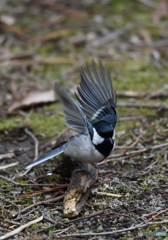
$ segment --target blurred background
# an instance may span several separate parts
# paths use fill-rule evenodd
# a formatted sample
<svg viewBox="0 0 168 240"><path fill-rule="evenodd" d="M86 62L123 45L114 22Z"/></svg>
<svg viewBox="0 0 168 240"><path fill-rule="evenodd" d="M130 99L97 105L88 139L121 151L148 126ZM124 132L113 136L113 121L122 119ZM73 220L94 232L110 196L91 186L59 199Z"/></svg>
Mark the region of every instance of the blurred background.
<svg viewBox="0 0 168 240"><path fill-rule="evenodd" d="M52 137L65 127L62 119L61 104L51 104L57 100L54 94L53 87L55 81L61 82L72 94L80 80L79 69L87 60L90 64L93 58L96 62L101 59L105 67L109 67L114 86L118 94L118 110L119 117L149 115L156 116L161 103L167 102L168 84L167 77L168 61L168 1L146 0L85 0L81 1L73 0L25 0L21 1L15 0L0 0L0 118L0 129L7 129L11 127L19 127L27 125L41 136Z"/></svg>

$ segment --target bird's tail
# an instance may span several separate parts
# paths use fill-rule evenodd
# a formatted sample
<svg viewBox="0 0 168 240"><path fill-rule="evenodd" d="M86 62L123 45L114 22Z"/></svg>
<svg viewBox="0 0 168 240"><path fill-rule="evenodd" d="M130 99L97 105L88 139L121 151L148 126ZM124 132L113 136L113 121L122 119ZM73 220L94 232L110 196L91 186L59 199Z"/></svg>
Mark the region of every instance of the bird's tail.
<svg viewBox="0 0 168 240"><path fill-rule="evenodd" d="M53 150L41 157L36 160L27 166L26 169L28 169L37 165L45 161L49 160L49 159L54 157L62 153L62 151L63 153L66 146L66 143L62 145Z"/></svg>

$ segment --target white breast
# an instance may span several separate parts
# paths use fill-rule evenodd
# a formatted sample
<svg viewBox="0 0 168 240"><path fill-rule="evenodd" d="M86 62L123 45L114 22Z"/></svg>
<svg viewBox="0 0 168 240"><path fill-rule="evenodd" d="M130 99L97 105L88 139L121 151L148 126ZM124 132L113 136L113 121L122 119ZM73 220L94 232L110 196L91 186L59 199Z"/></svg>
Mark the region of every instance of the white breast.
<svg viewBox="0 0 168 240"><path fill-rule="evenodd" d="M80 134L76 136L70 141L69 141L64 151L64 154L72 159L77 160L82 162L93 163L97 163L103 160L104 158L104 156L100 153L96 149L92 143L89 135L84 134ZM97 139L98 141L101 139Z"/></svg>

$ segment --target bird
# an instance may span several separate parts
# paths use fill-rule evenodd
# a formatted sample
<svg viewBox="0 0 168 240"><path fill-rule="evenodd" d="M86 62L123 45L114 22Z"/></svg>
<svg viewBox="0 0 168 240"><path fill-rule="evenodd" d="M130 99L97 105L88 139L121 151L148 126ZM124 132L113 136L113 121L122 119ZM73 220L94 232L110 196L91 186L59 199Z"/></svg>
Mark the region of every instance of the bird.
<svg viewBox="0 0 168 240"><path fill-rule="evenodd" d="M85 170L90 173L91 177L94 178L91 172L83 166L83 163L89 163L94 164L97 168L97 163L101 162L111 154L115 146L115 128L117 120L116 105L116 92L113 88L109 68L105 71L102 63L99 59L99 65L97 66L94 60L92 60L92 68L86 61L85 67L80 67L80 75L81 79L80 84L77 88L77 92L75 92L76 102L59 83L55 83L55 89L56 93L62 101L62 108L64 116L64 121L66 126L78 132L79 133L43 156L39 158L27 166L26 169L33 167L62 153L79 164L81 168L76 171Z"/></svg>

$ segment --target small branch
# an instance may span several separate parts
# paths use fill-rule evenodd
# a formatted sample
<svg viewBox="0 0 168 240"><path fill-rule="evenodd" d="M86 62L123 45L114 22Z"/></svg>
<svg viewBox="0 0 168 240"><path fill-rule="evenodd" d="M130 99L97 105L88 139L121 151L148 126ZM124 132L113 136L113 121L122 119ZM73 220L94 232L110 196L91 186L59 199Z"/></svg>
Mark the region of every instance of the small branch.
<svg viewBox="0 0 168 240"><path fill-rule="evenodd" d="M34 220L23 225L22 225L16 229L0 237L1 240L4 239L8 238L15 235L16 234L20 232L24 229L36 223L41 221L43 218L43 214L42 216Z"/></svg>
<svg viewBox="0 0 168 240"><path fill-rule="evenodd" d="M114 40L120 36L124 35L125 34L129 31L134 28L134 25L132 23L128 23L127 25L122 28L116 30L111 32L105 36L101 37L98 38L90 42L89 42L87 47L90 49L91 48L98 48L105 45L106 44L112 41L113 40Z"/></svg>
<svg viewBox="0 0 168 240"><path fill-rule="evenodd" d="M20 218L20 214L21 210L20 211L20 206L19 206L16 204L7 199L5 199L3 200L9 203L18 208L18 214Z"/></svg>
<svg viewBox="0 0 168 240"><path fill-rule="evenodd" d="M69 221L62 222L58 222L53 225L46 228L41 229L36 232L38 233L44 231L45 231L58 225L67 224L73 223L76 222L83 220L88 219L101 215L106 211L104 210L100 210L102 211L99 211L88 216L79 218L73 219Z"/></svg>
<svg viewBox="0 0 168 240"><path fill-rule="evenodd" d="M38 207L26 213L21 216L19 216L13 220L17 221L21 219L22 219L27 216L33 212L35 212L38 208ZM17 214L13 215L13 217L15 217L19 214L15 213Z"/></svg>
<svg viewBox="0 0 168 240"><path fill-rule="evenodd" d="M61 195L61 196L51 199L45 201L41 201L34 204L30 205L27 207L21 210L21 213L23 213L32 208L43 204L48 204L49 203L58 201L64 198L64 195Z"/></svg>
<svg viewBox="0 0 168 240"><path fill-rule="evenodd" d="M148 222L152 220L158 216L159 215L167 211L168 211L168 207L167 209L161 211L155 215L153 216L149 219L146 221Z"/></svg>
<svg viewBox="0 0 168 240"><path fill-rule="evenodd" d="M20 59L29 58L33 56L33 53L31 52L26 51L18 54L12 54L10 53L0 56L0 62L5 61L7 61L15 59Z"/></svg>
<svg viewBox="0 0 168 240"><path fill-rule="evenodd" d="M133 151L122 153L124 154L116 154L111 156L106 159L108 160L105 160L102 162L97 165L100 165L106 163L112 160L112 159L116 160L114 161L121 160L122 157L127 158L142 154L142 153L152 150L164 147L167 147L168 145L168 143L165 143L163 144L151 146L147 148L142 149L137 151Z"/></svg>
<svg viewBox="0 0 168 240"><path fill-rule="evenodd" d="M35 144L35 156L33 161L35 161L38 157L38 151L39 143L37 139L32 132L30 132L26 127L24 130L26 134L28 134L33 140ZM31 169L30 167L29 169L27 169L24 173L20 174L20 178L21 177L27 174Z"/></svg>
<svg viewBox="0 0 168 240"><path fill-rule="evenodd" d="M151 164L144 169L144 171L145 171L149 169L159 161L160 160L157 160Z"/></svg>
<svg viewBox="0 0 168 240"><path fill-rule="evenodd" d="M140 119L143 120L146 118L144 115L137 115L133 116L119 117L118 116L117 121L130 121L131 120L132 121Z"/></svg>
<svg viewBox="0 0 168 240"><path fill-rule="evenodd" d="M23 195L17 196L15 197L17 198L23 198L28 197L32 194L37 193L41 194L42 193L50 192L64 188L67 188L68 187L68 183L67 186L63 186L57 187L46 189L36 191L28 192L26 192L28 193Z"/></svg>
<svg viewBox="0 0 168 240"><path fill-rule="evenodd" d="M123 195L117 194L108 193L104 192L95 192L99 195L103 195L117 197L118 198L123 197Z"/></svg>
<svg viewBox="0 0 168 240"><path fill-rule="evenodd" d="M144 224L140 224L129 228L126 228L118 230L108 232L92 233L93 232L88 233L84 232L86 233L73 234L61 235L59 235L59 238L72 237L78 237L93 236L99 236L110 235L118 233L130 231L140 228L147 227L149 225L154 225L168 223L168 220L163 220L165 221L155 222L149 222Z"/></svg>
<svg viewBox="0 0 168 240"><path fill-rule="evenodd" d="M149 108L161 110L164 109L164 110L168 110L168 104L163 103L155 104L146 104L138 103L122 102L118 102L117 105L117 107L126 107L141 108Z"/></svg>
<svg viewBox="0 0 168 240"><path fill-rule="evenodd" d="M140 136L136 137L138 138L128 147L133 147L139 142ZM128 149L129 148L126 148L122 150L121 154L125 153Z"/></svg>
<svg viewBox="0 0 168 240"><path fill-rule="evenodd" d="M64 187L65 185L65 187L69 185L67 184L41 184L35 183L37 184L31 184L19 183L12 180L8 178L1 175L0 174L0 178L1 178L14 184L14 185L21 186L30 186L35 187L39 186L43 187L48 186L53 186Z"/></svg>
<svg viewBox="0 0 168 240"><path fill-rule="evenodd" d="M22 223L14 221L7 219L5 219L6 222L14 225L21 225Z"/></svg>
<svg viewBox="0 0 168 240"><path fill-rule="evenodd" d="M0 166L0 170L10 168L8 167L12 167L15 166L19 164L19 162L14 162L12 163Z"/></svg>
<svg viewBox="0 0 168 240"><path fill-rule="evenodd" d="M26 128L24 130L26 134L27 134L34 140L35 146L35 155L34 160L38 158L38 151L39 143L37 139L33 133L31 132Z"/></svg>
<svg viewBox="0 0 168 240"><path fill-rule="evenodd" d="M47 220L47 221L53 223L51 224L55 224L55 221L53 219L49 218L44 215L44 219Z"/></svg>

